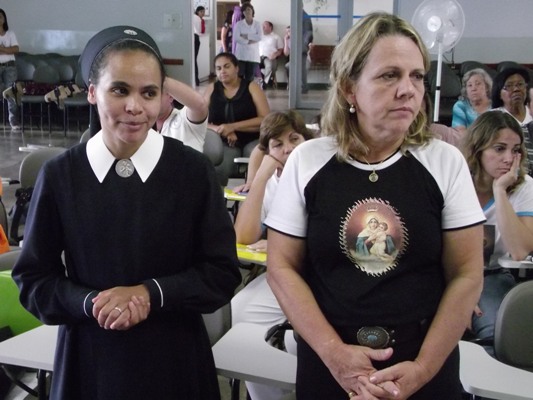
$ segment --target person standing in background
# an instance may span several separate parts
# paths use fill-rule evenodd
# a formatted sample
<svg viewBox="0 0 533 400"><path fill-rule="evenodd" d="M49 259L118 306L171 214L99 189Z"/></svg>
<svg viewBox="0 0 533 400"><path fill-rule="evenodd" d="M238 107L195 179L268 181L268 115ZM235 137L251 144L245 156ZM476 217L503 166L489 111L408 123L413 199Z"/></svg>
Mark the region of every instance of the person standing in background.
<svg viewBox="0 0 533 400"><path fill-rule="evenodd" d="M195 11L193 18L194 39L195 59L195 82L196 86L200 85L197 60L199 52L200 46L200 35L205 34L205 21L203 18L205 14L205 7L201 6L198 6Z"/></svg>
<svg viewBox="0 0 533 400"><path fill-rule="evenodd" d="M226 18L225 19L224 24L221 29L220 39L221 41L221 48L220 52L232 53L233 45L232 46L233 38L233 29L232 20L234 12L233 10L229 10L226 14Z"/></svg>
<svg viewBox="0 0 533 400"><path fill-rule="evenodd" d="M239 61L239 71L241 76L248 81L252 81L255 76L255 72L259 65L260 60L259 53L259 42L262 37L262 31L261 24L256 20L254 20L255 12L253 6L249 3L244 3L240 9L245 18L235 24L233 32L236 43L234 50L235 55Z"/></svg>
<svg viewBox="0 0 533 400"><path fill-rule="evenodd" d="M241 8L245 3L250 3L250 0L241 0L240 5L238 6L234 6L232 18L232 30L234 30L237 22L244 18ZM233 36L232 39L232 51L233 53L236 47L236 43L235 36Z"/></svg>
<svg viewBox="0 0 533 400"><path fill-rule="evenodd" d="M307 63L308 57L308 53L313 41L313 27L311 19L304 9L302 10L303 14L302 27L302 71L301 69L302 77L302 85L301 87L303 95L308 92L307 75L308 67ZM290 43L291 29L288 25L284 39L284 47L283 52L286 57L290 57L291 47ZM289 78L290 68L290 61L288 60L285 66L288 78Z"/></svg>
<svg viewBox="0 0 533 400"><path fill-rule="evenodd" d="M15 62L15 56L19 51L19 46L15 34L12 30L9 30L6 13L3 9L0 9L0 82L1 92L11 87L17 81L17 72ZM12 130L20 130L18 111L18 107L14 96L7 97L9 116L9 122Z"/></svg>

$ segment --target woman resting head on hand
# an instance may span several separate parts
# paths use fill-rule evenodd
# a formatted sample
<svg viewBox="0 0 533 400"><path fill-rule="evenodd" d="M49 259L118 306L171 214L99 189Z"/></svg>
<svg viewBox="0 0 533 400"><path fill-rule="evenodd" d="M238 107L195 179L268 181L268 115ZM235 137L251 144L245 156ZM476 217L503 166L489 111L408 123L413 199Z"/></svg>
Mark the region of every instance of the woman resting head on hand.
<svg viewBox="0 0 533 400"><path fill-rule="evenodd" d="M490 111L481 115L468 130L463 143L463 151L472 175L478 198L486 218L484 233L485 272L483 290L472 320L472 331L475 336L481 339L493 337L497 312L503 299L507 293L516 283L512 274L499 263L500 258L509 254L515 260L523 260L533 249L533 180L527 173L527 162L522 129L516 119L508 113L500 111ZM489 353L494 354L494 350L491 346L486 348Z"/></svg>

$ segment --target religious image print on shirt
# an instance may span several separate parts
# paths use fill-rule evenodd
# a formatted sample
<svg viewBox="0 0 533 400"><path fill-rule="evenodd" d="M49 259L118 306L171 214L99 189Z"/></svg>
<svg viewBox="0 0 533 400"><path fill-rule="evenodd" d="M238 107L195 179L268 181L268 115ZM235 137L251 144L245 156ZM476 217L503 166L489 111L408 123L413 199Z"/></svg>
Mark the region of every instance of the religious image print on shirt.
<svg viewBox="0 0 533 400"><path fill-rule="evenodd" d="M340 242L343 251L356 267L370 275L379 276L393 269L397 264L398 257L402 254L408 241L408 234L402 221L395 209L386 202L372 197L355 203L348 211L341 227Z"/></svg>

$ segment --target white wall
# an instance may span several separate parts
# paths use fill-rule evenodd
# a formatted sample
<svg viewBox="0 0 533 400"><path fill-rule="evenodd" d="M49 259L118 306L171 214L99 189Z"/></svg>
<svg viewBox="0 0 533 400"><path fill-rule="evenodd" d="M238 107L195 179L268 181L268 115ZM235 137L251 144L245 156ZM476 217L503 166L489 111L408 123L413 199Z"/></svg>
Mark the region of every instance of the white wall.
<svg viewBox="0 0 533 400"><path fill-rule="evenodd" d="M155 1L137 0L9 0L0 5L6 12L10 28L17 36L21 51L33 53L54 52L67 55L80 54L89 38L99 30L115 25L133 25L146 31L157 41L164 59L184 59L184 66L167 66L168 73L185 82L192 83L192 29L191 22L192 8L190 2L182 0L159 0ZM173 20L170 27L164 26L165 15L171 14Z"/></svg>
<svg viewBox="0 0 533 400"><path fill-rule="evenodd" d="M470 60L475 60L487 63L496 63L506 60L511 60L522 63L533 63L533 31L531 21L533 17L533 1L529 0L457 0L464 11L466 20L464 33L455 50L454 61L459 62ZM410 21L416 9L423 0L398 0L398 14L404 18ZM444 55L450 60L450 53Z"/></svg>

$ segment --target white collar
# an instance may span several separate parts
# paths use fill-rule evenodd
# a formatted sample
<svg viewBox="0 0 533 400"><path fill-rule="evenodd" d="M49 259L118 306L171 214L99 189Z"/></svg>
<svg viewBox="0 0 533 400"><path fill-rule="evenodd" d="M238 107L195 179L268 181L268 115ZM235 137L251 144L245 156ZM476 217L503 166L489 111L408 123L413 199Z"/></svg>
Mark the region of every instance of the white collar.
<svg viewBox="0 0 533 400"><path fill-rule="evenodd" d="M150 128L146 138L134 155L130 159L143 183L145 182L154 169L161 156L164 142L163 137ZM93 171L100 183L103 181L116 159L109 150L104 143L102 131L100 131L87 142L86 152L90 164Z"/></svg>

